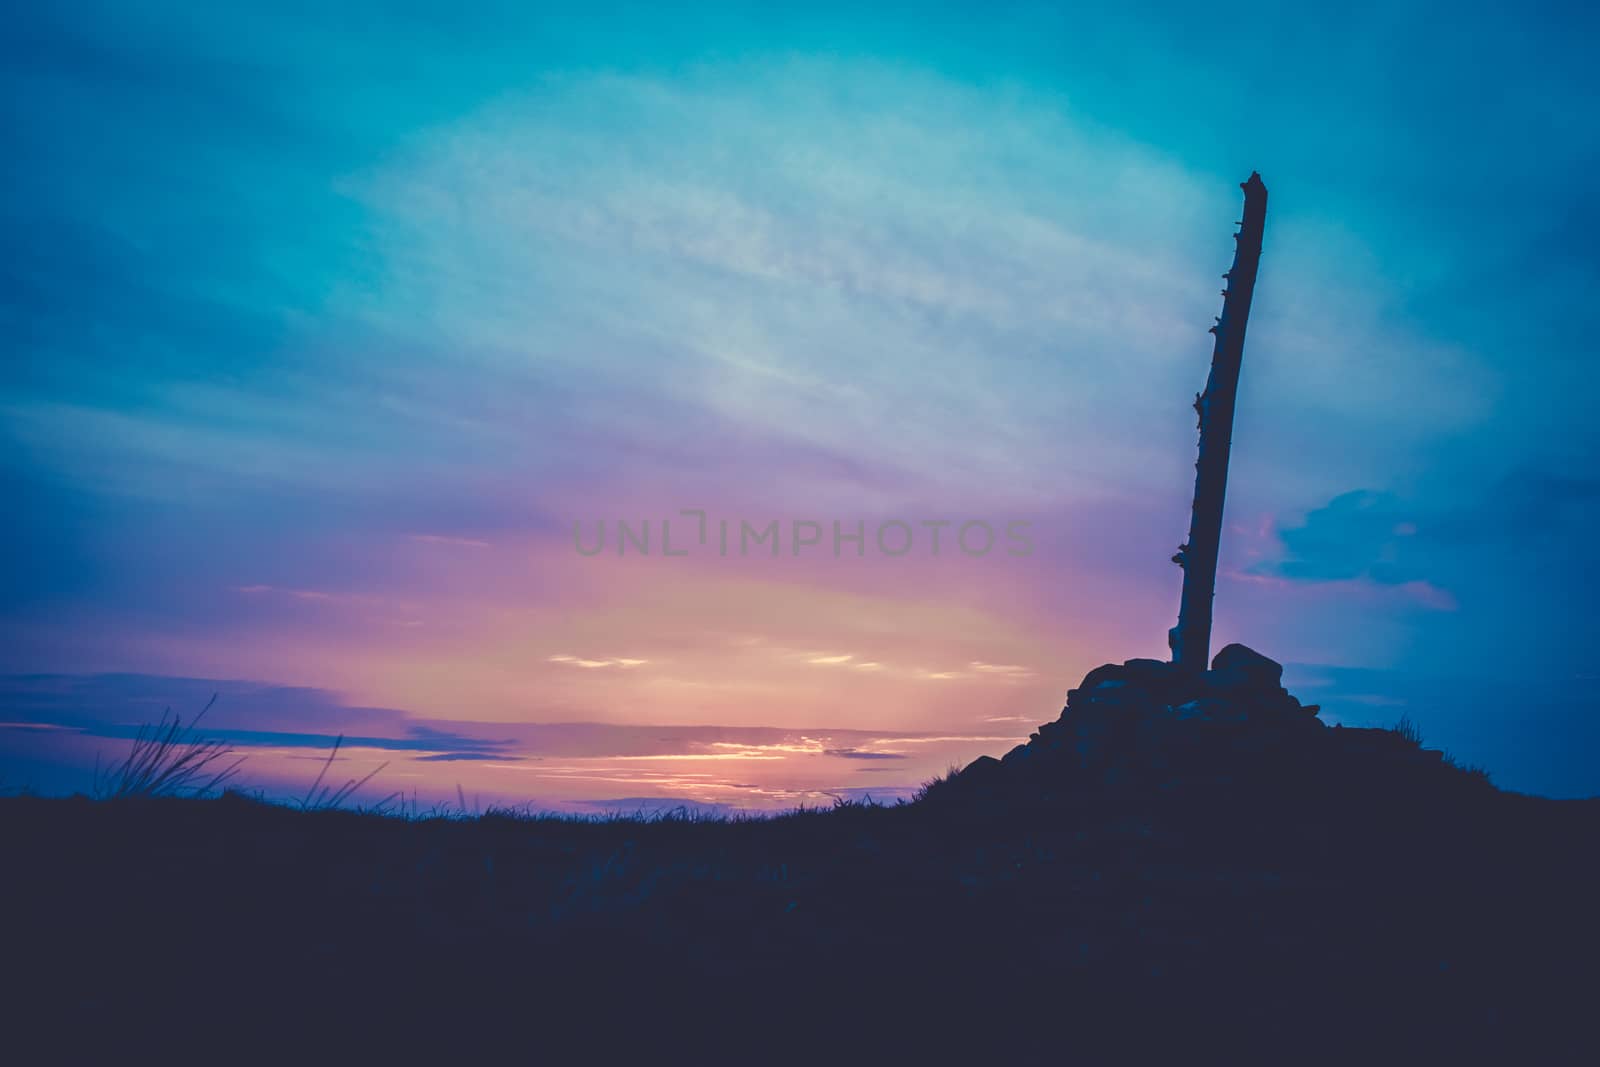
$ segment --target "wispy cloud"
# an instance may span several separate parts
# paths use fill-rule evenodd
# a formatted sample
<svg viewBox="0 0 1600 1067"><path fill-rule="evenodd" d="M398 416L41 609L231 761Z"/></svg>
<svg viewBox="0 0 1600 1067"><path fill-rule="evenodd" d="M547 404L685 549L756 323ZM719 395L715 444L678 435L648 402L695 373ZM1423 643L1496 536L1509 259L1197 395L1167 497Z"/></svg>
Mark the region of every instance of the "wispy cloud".
<svg viewBox="0 0 1600 1067"><path fill-rule="evenodd" d="M983 735L907 733L853 729L785 730L770 727L672 726L584 722L535 724L429 720L394 709L353 707L322 691L218 680L129 676L43 676L0 676L0 701L10 710L10 736L37 740L7 742L7 749L56 753L87 774L100 746L126 742L165 705L201 707L213 692L219 695L206 721L206 734L236 746L258 784L293 796L341 736L340 758L375 765L388 761L382 779L447 799L463 772L499 802L526 802L532 797L562 807L592 795L592 789L625 783L690 796L738 794L740 806L771 807L823 800L863 764L893 765L899 774L878 789L885 796L900 795L954 761L964 762L997 739Z"/></svg>
<svg viewBox="0 0 1600 1067"><path fill-rule="evenodd" d="M548 656L548 662L568 665L585 669L601 669L615 667L625 669L629 669L649 664L650 660L639 658L613 658L595 659L563 654Z"/></svg>
<svg viewBox="0 0 1600 1067"><path fill-rule="evenodd" d="M1022 679L1032 677L1034 673L1031 669L1022 666L1001 664L995 664L978 661L973 661L968 664L969 669L980 674L998 676L1010 679Z"/></svg>
<svg viewBox="0 0 1600 1067"><path fill-rule="evenodd" d="M410 534L409 539L415 542L434 545L469 548L488 548L492 547L490 542L478 539L454 536L427 534Z"/></svg>

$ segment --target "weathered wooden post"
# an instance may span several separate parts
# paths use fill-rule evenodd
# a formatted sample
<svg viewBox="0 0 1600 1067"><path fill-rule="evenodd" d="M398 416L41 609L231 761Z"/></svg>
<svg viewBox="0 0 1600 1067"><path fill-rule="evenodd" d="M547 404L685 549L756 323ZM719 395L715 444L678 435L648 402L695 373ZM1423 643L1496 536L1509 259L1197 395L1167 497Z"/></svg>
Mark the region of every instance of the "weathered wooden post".
<svg viewBox="0 0 1600 1067"><path fill-rule="evenodd" d="M1199 429L1197 472L1189 538L1173 558L1185 571L1178 623L1168 634L1174 663L1185 670L1203 671L1208 667L1215 580L1219 551L1234 411L1245 333L1262 244L1268 190L1256 172L1243 184L1244 208L1232 269L1227 273L1222 312L1210 332L1216 334L1212 364L1204 392L1195 398Z"/></svg>

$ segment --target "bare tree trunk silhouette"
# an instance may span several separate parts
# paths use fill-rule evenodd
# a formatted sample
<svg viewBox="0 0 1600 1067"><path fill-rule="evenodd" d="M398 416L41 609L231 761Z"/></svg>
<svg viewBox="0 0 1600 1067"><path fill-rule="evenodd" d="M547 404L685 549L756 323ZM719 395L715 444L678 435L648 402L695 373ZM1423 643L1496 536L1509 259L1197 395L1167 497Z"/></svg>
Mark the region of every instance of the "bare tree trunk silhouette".
<svg viewBox="0 0 1600 1067"><path fill-rule="evenodd" d="M1216 336L1212 364L1205 390L1195 400L1199 429L1197 472L1189 538L1173 558L1185 571L1178 623L1168 634L1174 663L1187 670L1204 671L1208 665L1216 571L1219 553L1233 421L1245 333L1261 251L1268 191L1257 172L1240 185L1244 192L1244 210L1232 267L1228 273L1222 311L1211 331Z"/></svg>

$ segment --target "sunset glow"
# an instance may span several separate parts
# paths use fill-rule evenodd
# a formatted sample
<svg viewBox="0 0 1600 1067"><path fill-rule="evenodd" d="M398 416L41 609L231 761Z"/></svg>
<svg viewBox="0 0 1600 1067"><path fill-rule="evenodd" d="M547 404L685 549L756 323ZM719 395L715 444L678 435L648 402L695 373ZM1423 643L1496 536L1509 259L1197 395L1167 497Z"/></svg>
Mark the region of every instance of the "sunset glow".
<svg viewBox="0 0 1600 1067"><path fill-rule="evenodd" d="M32 166L4 179L12 274L0 422L9 513L0 640L0 785L70 793L167 706L188 717L219 694L205 724L244 754L251 787L298 796L341 735L340 780L388 763L359 796L593 810L677 802L769 810L845 797L901 798L949 767L1022 741L1099 662L1167 654L1194 471L1194 419L1242 175L1257 167L1273 181L1273 209L1240 404L1216 610L1218 645L1240 638L1289 665L1289 682L1330 721L1385 725L1407 712L1441 743L1511 787L1562 795L1600 791L1572 731L1593 738L1593 616L1570 599L1594 574L1590 314L1537 310L1592 283L1588 131L1545 98L1439 105L1428 86L1480 67L1465 51L1409 58L1398 81L1340 64L1386 63L1383 39L1317 52L1283 77L1344 86L1322 114L1294 112L1216 66L1204 30L1140 47L1137 77L1111 62L1135 24L1101 11L1072 27L1041 11L924 40L864 18L845 36L736 20L712 34L642 11L613 27L508 8L480 26L385 20L357 44L329 20L263 14L243 33L220 13L133 6L38 30L61 47L6 66L8 95L33 101L9 139ZM719 521L779 529L781 543L714 552ZM617 523L654 524L650 551L617 551ZM1482 159L1490 125L1538 147ZM994 547L973 554L958 539L969 521L989 528ZM1488 298L1533 310L1484 322L1473 309ZM138 42L114 67L96 61L110 40ZM1511 217L1537 169L1535 219ZM817 546L792 546L797 522L819 524ZM603 523L606 551L580 550ZM868 540L834 544L834 523Z"/></svg>

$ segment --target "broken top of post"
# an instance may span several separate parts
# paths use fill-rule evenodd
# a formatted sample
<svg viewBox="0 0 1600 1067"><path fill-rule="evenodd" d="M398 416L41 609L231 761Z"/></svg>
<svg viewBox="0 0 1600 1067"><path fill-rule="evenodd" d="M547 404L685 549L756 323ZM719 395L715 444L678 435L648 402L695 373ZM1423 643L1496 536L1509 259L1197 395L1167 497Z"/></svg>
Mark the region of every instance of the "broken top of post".
<svg viewBox="0 0 1600 1067"><path fill-rule="evenodd" d="M1213 603L1235 403L1245 333L1262 244L1268 190L1256 172L1240 185L1244 192L1244 209L1233 264L1227 275L1222 311L1211 330L1216 335L1211 370L1204 392L1194 400L1199 424L1197 472L1189 538L1173 558L1185 571L1178 623L1168 634L1174 663L1185 670L1202 671L1208 666Z"/></svg>

